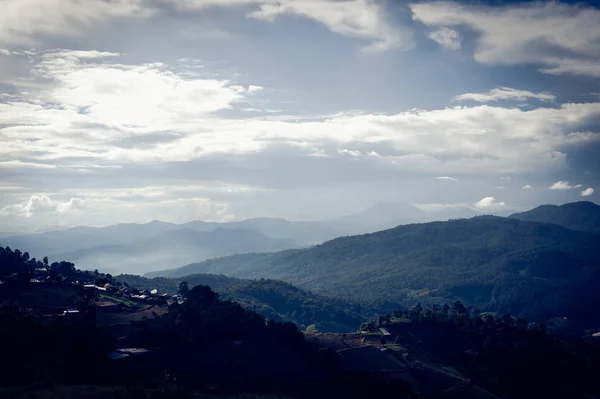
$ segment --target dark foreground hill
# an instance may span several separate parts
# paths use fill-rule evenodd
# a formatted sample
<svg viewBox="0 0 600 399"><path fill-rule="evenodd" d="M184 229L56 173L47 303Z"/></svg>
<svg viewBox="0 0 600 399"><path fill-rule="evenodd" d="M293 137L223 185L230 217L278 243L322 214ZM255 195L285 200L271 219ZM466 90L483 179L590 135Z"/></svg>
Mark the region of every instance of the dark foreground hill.
<svg viewBox="0 0 600 399"><path fill-rule="evenodd" d="M559 206L553 205L542 205L528 211L511 215L510 218L527 221L556 224L574 230L600 233L600 206L588 201L577 202L570 203Z"/></svg>
<svg viewBox="0 0 600 399"><path fill-rule="evenodd" d="M10 363L0 374L0 397L7 398L173 399L344 398L424 398L528 399L533 397L586 399L597 396L600 391L597 378L600 367L600 354L593 334L580 340L552 335L552 329L510 316L472 313L459 301L450 306L416 307L380 316L377 321L363 324L360 333L340 334L300 333L294 324L265 320L255 312L220 296L208 286L200 285L182 291L182 298L173 298L136 310L116 294L71 283L69 276L112 280L112 276L79 271L69 262L48 265L16 250L0 249L0 351ZM47 271L49 279L31 281L30 277ZM198 276L211 280L216 285L223 284L221 276ZM124 306L106 307L107 300L117 301Z"/></svg>
<svg viewBox="0 0 600 399"><path fill-rule="evenodd" d="M458 299L478 307L482 310L508 312L534 319L567 316L589 321L598 319L598 313L588 305L600 299L600 235L570 230L559 226L495 217L478 217L472 219L407 225L371 234L338 238L308 249L282 251L277 253L241 255L211 260L160 273L164 276L177 277L195 273L218 273L243 278L270 278L283 280L322 294L360 301L388 300L409 305L418 302L444 302Z"/></svg>

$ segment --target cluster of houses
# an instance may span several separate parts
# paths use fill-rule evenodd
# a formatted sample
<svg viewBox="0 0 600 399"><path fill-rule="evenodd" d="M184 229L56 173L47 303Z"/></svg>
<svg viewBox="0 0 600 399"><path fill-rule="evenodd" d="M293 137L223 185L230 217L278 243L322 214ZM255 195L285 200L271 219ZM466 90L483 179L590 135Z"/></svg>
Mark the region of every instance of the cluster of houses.
<svg viewBox="0 0 600 399"><path fill-rule="evenodd" d="M158 289L144 290L137 290L137 289L125 286L119 286L108 283L100 286L93 284L84 284L83 287L87 290L94 290L107 293L112 295L129 299L136 302L140 302L148 304L154 304L158 305L167 303L169 299L174 300L180 300L180 297L176 295L170 296L165 293L159 294Z"/></svg>
<svg viewBox="0 0 600 399"><path fill-rule="evenodd" d="M0 282L0 284L20 284L24 283L39 284L66 284L80 286L86 291L94 291L116 299L115 301L106 300L103 302L96 302L95 307L97 311L106 312L116 312L124 310L128 307L117 299L121 298L145 305L165 305L171 302L182 302L181 296L175 295L171 296L165 293L159 293L157 289L139 290L126 286L116 285L110 282L101 284L102 279L96 279L94 283L90 281L79 281L51 272L50 268L44 267L42 268L37 268L27 273L21 272L3 276ZM56 309L52 309L44 314L50 316L63 316L67 318L75 319L82 316L79 309L73 308L64 308L59 311Z"/></svg>

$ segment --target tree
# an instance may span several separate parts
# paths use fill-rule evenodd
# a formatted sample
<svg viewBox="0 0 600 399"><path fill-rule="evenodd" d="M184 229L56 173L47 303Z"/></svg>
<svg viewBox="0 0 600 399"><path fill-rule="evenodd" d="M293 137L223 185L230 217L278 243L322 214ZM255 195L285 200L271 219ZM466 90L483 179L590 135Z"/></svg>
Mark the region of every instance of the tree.
<svg viewBox="0 0 600 399"><path fill-rule="evenodd" d="M450 307L447 303L445 303L442 308L443 312L446 317L448 316L448 314Z"/></svg>
<svg viewBox="0 0 600 399"><path fill-rule="evenodd" d="M203 285L198 285L189 290L187 281L180 284L180 290L186 292L185 296L187 300L186 303L191 304L196 304L202 307L208 307L214 302L218 300L219 294L213 291L209 286Z"/></svg>
<svg viewBox="0 0 600 399"><path fill-rule="evenodd" d="M457 314L461 315L467 313L468 313L468 311L466 307L458 300L454 302L453 308Z"/></svg>
<svg viewBox="0 0 600 399"><path fill-rule="evenodd" d="M418 320L423 310L421 303L418 303L411 309L410 314L412 320Z"/></svg>
<svg viewBox="0 0 600 399"><path fill-rule="evenodd" d="M182 296L186 298L189 292L190 291L188 282L186 281L184 281L179 284L179 288L178 293Z"/></svg>
<svg viewBox="0 0 600 399"><path fill-rule="evenodd" d="M48 258L46 255L43 259L43 263L44 267L48 268L47 267L49 266L48 262Z"/></svg>

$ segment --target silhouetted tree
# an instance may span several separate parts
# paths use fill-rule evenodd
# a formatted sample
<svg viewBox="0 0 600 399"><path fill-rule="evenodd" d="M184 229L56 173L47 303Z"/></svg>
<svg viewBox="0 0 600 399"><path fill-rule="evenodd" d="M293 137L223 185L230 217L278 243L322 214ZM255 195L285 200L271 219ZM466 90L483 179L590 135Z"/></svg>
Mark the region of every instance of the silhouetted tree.
<svg viewBox="0 0 600 399"><path fill-rule="evenodd" d="M182 296L186 298L189 292L190 291L188 282L187 281L183 281L179 284L179 288L178 293Z"/></svg>

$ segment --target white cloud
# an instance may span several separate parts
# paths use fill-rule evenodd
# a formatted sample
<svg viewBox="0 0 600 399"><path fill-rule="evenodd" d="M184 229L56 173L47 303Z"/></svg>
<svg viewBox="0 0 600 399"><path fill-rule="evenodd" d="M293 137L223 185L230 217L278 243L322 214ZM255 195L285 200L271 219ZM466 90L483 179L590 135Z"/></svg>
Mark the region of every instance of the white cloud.
<svg viewBox="0 0 600 399"><path fill-rule="evenodd" d="M360 151L347 149L339 149L338 152L339 154L346 155L353 157L360 157L363 155Z"/></svg>
<svg viewBox="0 0 600 399"><path fill-rule="evenodd" d="M72 198L68 201L64 202L54 200L45 195L32 195L25 203L12 205L8 205L0 209L0 216L9 216L11 215L29 218L36 214L45 213L51 213L55 212L60 213L64 213L72 210L81 208L83 204L83 200L76 198Z"/></svg>
<svg viewBox="0 0 600 399"><path fill-rule="evenodd" d="M384 51L397 48L404 49L410 49L413 45L412 35L411 31L388 21L384 6L378 2L367 0L347 0L343 1L333 0L164 0L176 4L180 9L191 10L198 10L210 7L254 6L259 8L253 10L248 13L248 17L266 21L273 21L278 17L285 15L293 15L300 16L314 20L324 25L333 32L343 36L361 39L371 42L363 50L368 51Z"/></svg>
<svg viewBox="0 0 600 399"><path fill-rule="evenodd" d="M522 189L527 190L532 189L532 186L528 184L523 186L522 185Z"/></svg>
<svg viewBox="0 0 600 399"><path fill-rule="evenodd" d="M578 5L572 5L555 2L533 2L525 4L498 6L466 5L456 2L441 1L437 2L410 4L414 19L422 22L429 27L460 27L465 26L476 32L477 37L474 57L479 63L512 65L525 64L540 64L545 65L541 72L556 74L570 74L600 76L597 60L600 55L600 9Z"/></svg>
<svg viewBox="0 0 600 399"><path fill-rule="evenodd" d="M272 114L284 112L282 110L272 109L266 109L248 108L243 108L242 111L247 112L263 113Z"/></svg>
<svg viewBox="0 0 600 399"><path fill-rule="evenodd" d="M444 47L451 50L459 50L461 47L461 37L459 33L455 30L444 27L429 33L428 37Z"/></svg>
<svg viewBox="0 0 600 399"><path fill-rule="evenodd" d="M45 60L62 60L58 66L64 66L68 63L76 63L80 60L90 59L94 59L110 57L117 57L121 55L120 53L108 52L104 52L92 50L73 50L61 49L63 50L52 51L48 52L40 53L35 52L36 55L41 55L41 58ZM47 63L46 66L51 66L51 63Z"/></svg>
<svg viewBox="0 0 600 399"><path fill-rule="evenodd" d="M0 5L0 43L11 46L20 45L35 45L40 38L46 38L50 36L72 36L95 24L103 24L115 19L126 18L140 19L149 17L156 11L147 0L88 0L84 1L72 0L1 0Z"/></svg>
<svg viewBox="0 0 600 399"><path fill-rule="evenodd" d="M256 85L249 85L248 90L247 88L248 93L254 93L259 92L265 89L264 88L264 87Z"/></svg>
<svg viewBox="0 0 600 399"><path fill-rule="evenodd" d="M17 191L19 192L26 191L30 190L26 187L17 185L9 184L0 184L0 191Z"/></svg>
<svg viewBox="0 0 600 399"><path fill-rule="evenodd" d="M51 169L56 167L56 165L52 164L41 163L29 162L25 162L18 160L12 160L8 161L0 161L0 168L24 169L34 168L45 169Z"/></svg>
<svg viewBox="0 0 600 399"><path fill-rule="evenodd" d="M581 184L573 185L572 185L567 181L557 181L548 188L551 190L566 190L580 188L583 186Z"/></svg>
<svg viewBox="0 0 600 399"><path fill-rule="evenodd" d="M410 30L388 21L384 5L370 0L179 0L88 0L84 2L77 0L1 0L2 12L0 16L0 43L8 46L31 45L39 44L40 39L51 37L77 36L96 26L105 26L113 22L147 19L163 12L165 6L172 6L181 11L200 10L210 7L252 7L247 16L258 20L272 21L279 16L288 15L301 16L318 22L324 25L331 31L340 35L364 40L370 43L364 49L368 51L383 51L396 48L409 49L413 47L412 34Z"/></svg>
<svg viewBox="0 0 600 399"><path fill-rule="evenodd" d="M436 177L436 179L440 180L457 181L458 181L458 179L453 177L445 176L438 176L440 177Z"/></svg>
<svg viewBox="0 0 600 399"><path fill-rule="evenodd" d="M505 87L500 87L491 90L486 93L466 93L455 97L455 101L463 101L470 100L483 103L488 102L502 100L507 100L524 101L531 98L546 102L551 102L556 100L556 96L550 93L544 92L540 93L536 93L529 91Z"/></svg>
<svg viewBox="0 0 600 399"><path fill-rule="evenodd" d="M101 124L114 129L126 129L132 131L152 126L156 130L171 128L192 121L197 121L216 111L231 108L233 103L242 99L247 91L257 92L259 86L253 86L248 89L230 84L225 80L185 78L165 68L164 64L148 64L136 66L93 62L96 58L113 57L119 54L90 51L60 51L42 54L32 72L35 76L54 81L55 85L48 90L41 91L22 102L15 101L0 105L0 122L11 118L13 123L27 123L26 119L36 115L34 125L52 123L63 129L78 123ZM108 131L104 134L122 136L123 131Z"/></svg>
<svg viewBox="0 0 600 399"><path fill-rule="evenodd" d="M582 191L581 191L580 195L586 197L586 196L590 196L594 193L594 189L592 188L588 188Z"/></svg>
<svg viewBox="0 0 600 399"><path fill-rule="evenodd" d="M596 77L596 78L600 77L600 64L597 59L590 60L572 59L568 59L557 57L551 57L546 59L544 63L553 66L545 68L540 68L539 71L551 75L576 75Z"/></svg>
<svg viewBox="0 0 600 399"><path fill-rule="evenodd" d="M479 201L474 204L475 207L479 209L492 210L502 208L503 208L507 205L503 202L498 201L493 197L485 197Z"/></svg>

